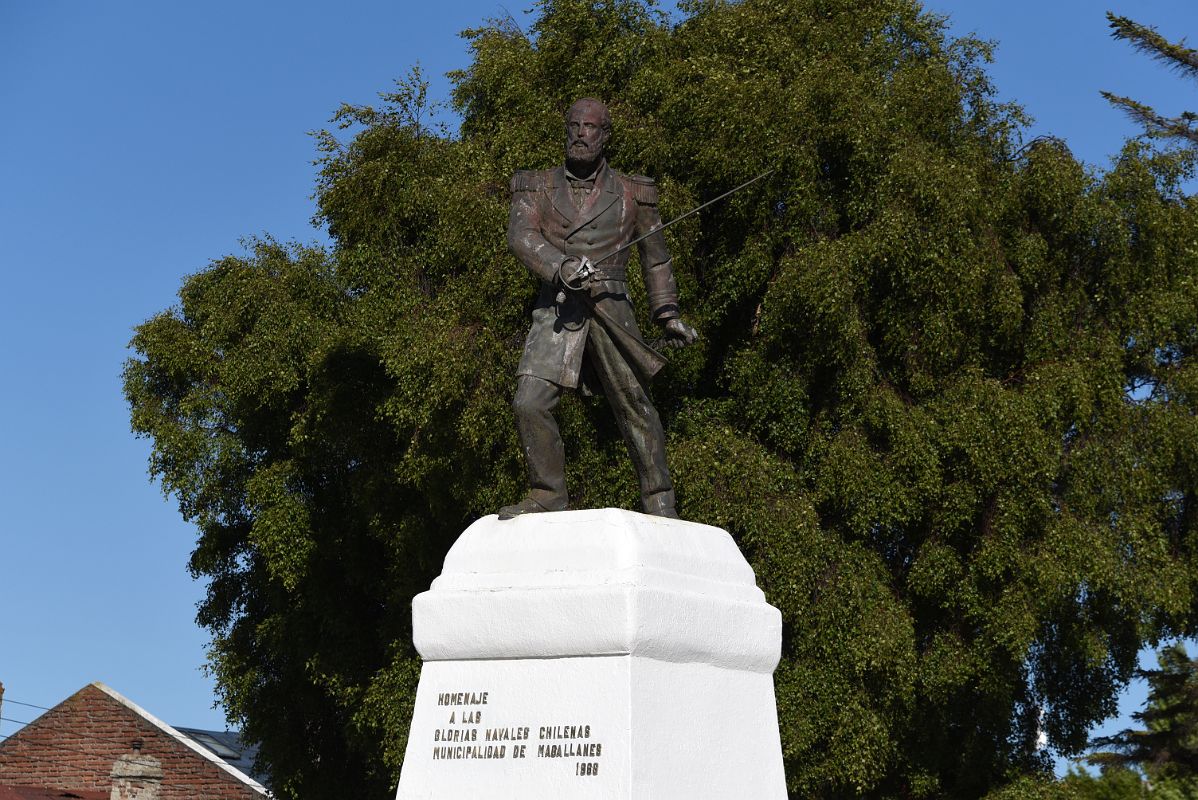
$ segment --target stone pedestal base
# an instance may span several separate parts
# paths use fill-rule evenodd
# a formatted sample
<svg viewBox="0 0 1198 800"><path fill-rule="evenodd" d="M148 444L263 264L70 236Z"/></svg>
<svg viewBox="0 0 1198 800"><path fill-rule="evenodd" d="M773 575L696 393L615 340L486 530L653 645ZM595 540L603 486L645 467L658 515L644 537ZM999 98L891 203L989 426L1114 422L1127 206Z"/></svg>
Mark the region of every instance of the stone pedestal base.
<svg viewBox="0 0 1198 800"><path fill-rule="evenodd" d="M449 552L442 575L413 604L415 645L425 661L396 800L583 800L782 800L786 798L772 677L780 652L781 615L764 601L751 570L726 532L709 526L610 509L532 515L501 522L490 516L471 525Z"/></svg>

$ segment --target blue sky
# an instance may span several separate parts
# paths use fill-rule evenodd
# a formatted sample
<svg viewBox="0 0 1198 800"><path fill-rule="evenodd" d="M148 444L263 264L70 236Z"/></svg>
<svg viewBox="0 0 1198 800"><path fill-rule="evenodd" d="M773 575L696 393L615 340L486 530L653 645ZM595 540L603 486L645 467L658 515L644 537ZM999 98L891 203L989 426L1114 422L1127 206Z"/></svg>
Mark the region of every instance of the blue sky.
<svg viewBox="0 0 1198 800"><path fill-rule="evenodd" d="M315 149L307 132L324 126L340 102L369 103L418 61L433 81L432 95L446 97L445 72L469 63L459 31L492 16L521 15L529 0L505 7L494 0L446 0L440 3L368 2L210 2L0 0L0 340L7 343L0 417L6 421L0 463L0 668L7 700L50 706L94 679L104 681L169 723L222 729L210 680L201 673L206 635L193 621L202 589L185 572L194 534L146 475L147 443L132 438L119 375L133 326L172 304L181 280L226 253L239 252L241 237L268 233L281 240L325 241L311 225ZM1198 32L1198 5L1191 0L1055 0L931 0L927 8L950 15L954 33L975 32L1000 43L992 73L1003 98L1020 101L1037 121L1028 136L1049 133L1064 138L1078 156L1101 169L1137 129L1098 96L1100 88L1134 96L1170 113L1198 108L1198 87L1109 38L1102 13L1108 8L1157 25L1172 39ZM3 717L28 721L37 711L5 703ZM1135 710L1144 695L1131 691L1123 711ZM0 737L19 726L0 721Z"/></svg>

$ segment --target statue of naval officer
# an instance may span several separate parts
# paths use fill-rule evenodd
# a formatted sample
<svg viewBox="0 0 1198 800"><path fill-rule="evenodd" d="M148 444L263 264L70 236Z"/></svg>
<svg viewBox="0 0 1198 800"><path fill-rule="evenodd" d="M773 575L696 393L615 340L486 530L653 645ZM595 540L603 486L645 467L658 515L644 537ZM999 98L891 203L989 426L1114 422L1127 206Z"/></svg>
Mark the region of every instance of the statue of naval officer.
<svg viewBox="0 0 1198 800"><path fill-rule="evenodd" d="M608 110L601 102L589 98L576 101L567 113L565 165L556 169L518 172L513 178L508 240L511 251L542 282L518 371L514 407L520 439L527 461L530 490L525 500L499 510L500 519L568 508L564 449L553 412L564 390L582 388L601 392L608 398L638 476L644 512L677 518L674 492L667 465L661 421L647 394L647 383L666 360L642 339L627 291L626 272L630 249L606 259L610 253L661 226L656 185L650 178L622 175L607 164L603 153L612 128ZM678 293L663 233L656 232L637 244L651 318L662 327L664 343L675 348L694 342L697 333L679 318Z"/></svg>

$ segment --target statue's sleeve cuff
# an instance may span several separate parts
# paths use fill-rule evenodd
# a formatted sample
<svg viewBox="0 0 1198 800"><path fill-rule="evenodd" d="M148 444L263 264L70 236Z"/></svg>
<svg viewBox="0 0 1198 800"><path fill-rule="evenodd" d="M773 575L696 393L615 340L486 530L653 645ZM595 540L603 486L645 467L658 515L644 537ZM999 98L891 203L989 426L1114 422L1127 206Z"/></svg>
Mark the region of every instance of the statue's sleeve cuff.
<svg viewBox="0 0 1198 800"><path fill-rule="evenodd" d="M655 309L653 313L653 318L656 322L663 323L671 319L679 318L680 312L677 303L665 303Z"/></svg>

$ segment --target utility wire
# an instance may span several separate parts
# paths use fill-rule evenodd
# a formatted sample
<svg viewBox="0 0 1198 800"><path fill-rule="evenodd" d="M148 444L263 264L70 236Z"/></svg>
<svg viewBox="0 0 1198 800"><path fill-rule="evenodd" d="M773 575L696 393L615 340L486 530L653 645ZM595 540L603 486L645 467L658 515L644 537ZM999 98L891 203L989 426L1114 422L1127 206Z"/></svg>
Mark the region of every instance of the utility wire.
<svg viewBox="0 0 1198 800"><path fill-rule="evenodd" d="M130 741L126 740L119 740L96 736L67 729L63 729L64 732L78 738L109 743L126 747L130 747ZM5 736L0 736L0 742L3 742L19 733L26 726L32 723L1 716L0 721L12 723L23 727ZM47 711L53 709L35 704L12 700L5 698L2 702ZM59 747L56 749L66 749L70 752L85 752ZM45 744L45 746L52 747L55 745ZM186 734L183 734L186 738L192 738ZM217 758L222 758L218 754ZM144 763L142 762L132 762L135 763ZM223 758L220 760L227 760Z"/></svg>
<svg viewBox="0 0 1198 800"><path fill-rule="evenodd" d="M30 745L31 747L46 748L82 755L91 755L88 751L45 742L39 741ZM15 752L16 753L0 753L0 763L9 760L15 760L27 758L31 760L45 761L55 763L52 759L47 759ZM140 760L135 759L126 759L126 763L131 763L149 767L161 767L161 763Z"/></svg>
<svg viewBox="0 0 1198 800"><path fill-rule="evenodd" d="M5 697L2 702L6 704L11 704L47 711L52 710L51 708L24 702L9 699Z"/></svg>
<svg viewBox="0 0 1198 800"><path fill-rule="evenodd" d="M64 728L59 730L64 733L83 739L98 741L119 745L127 748L130 747L131 739L121 740L114 739L96 736ZM31 723L0 716L0 720L25 726L31 725ZM11 738L21 731L17 731L4 737L1 741ZM140 733L132 738L140 738L144 740L145 734Z"/></svg>

